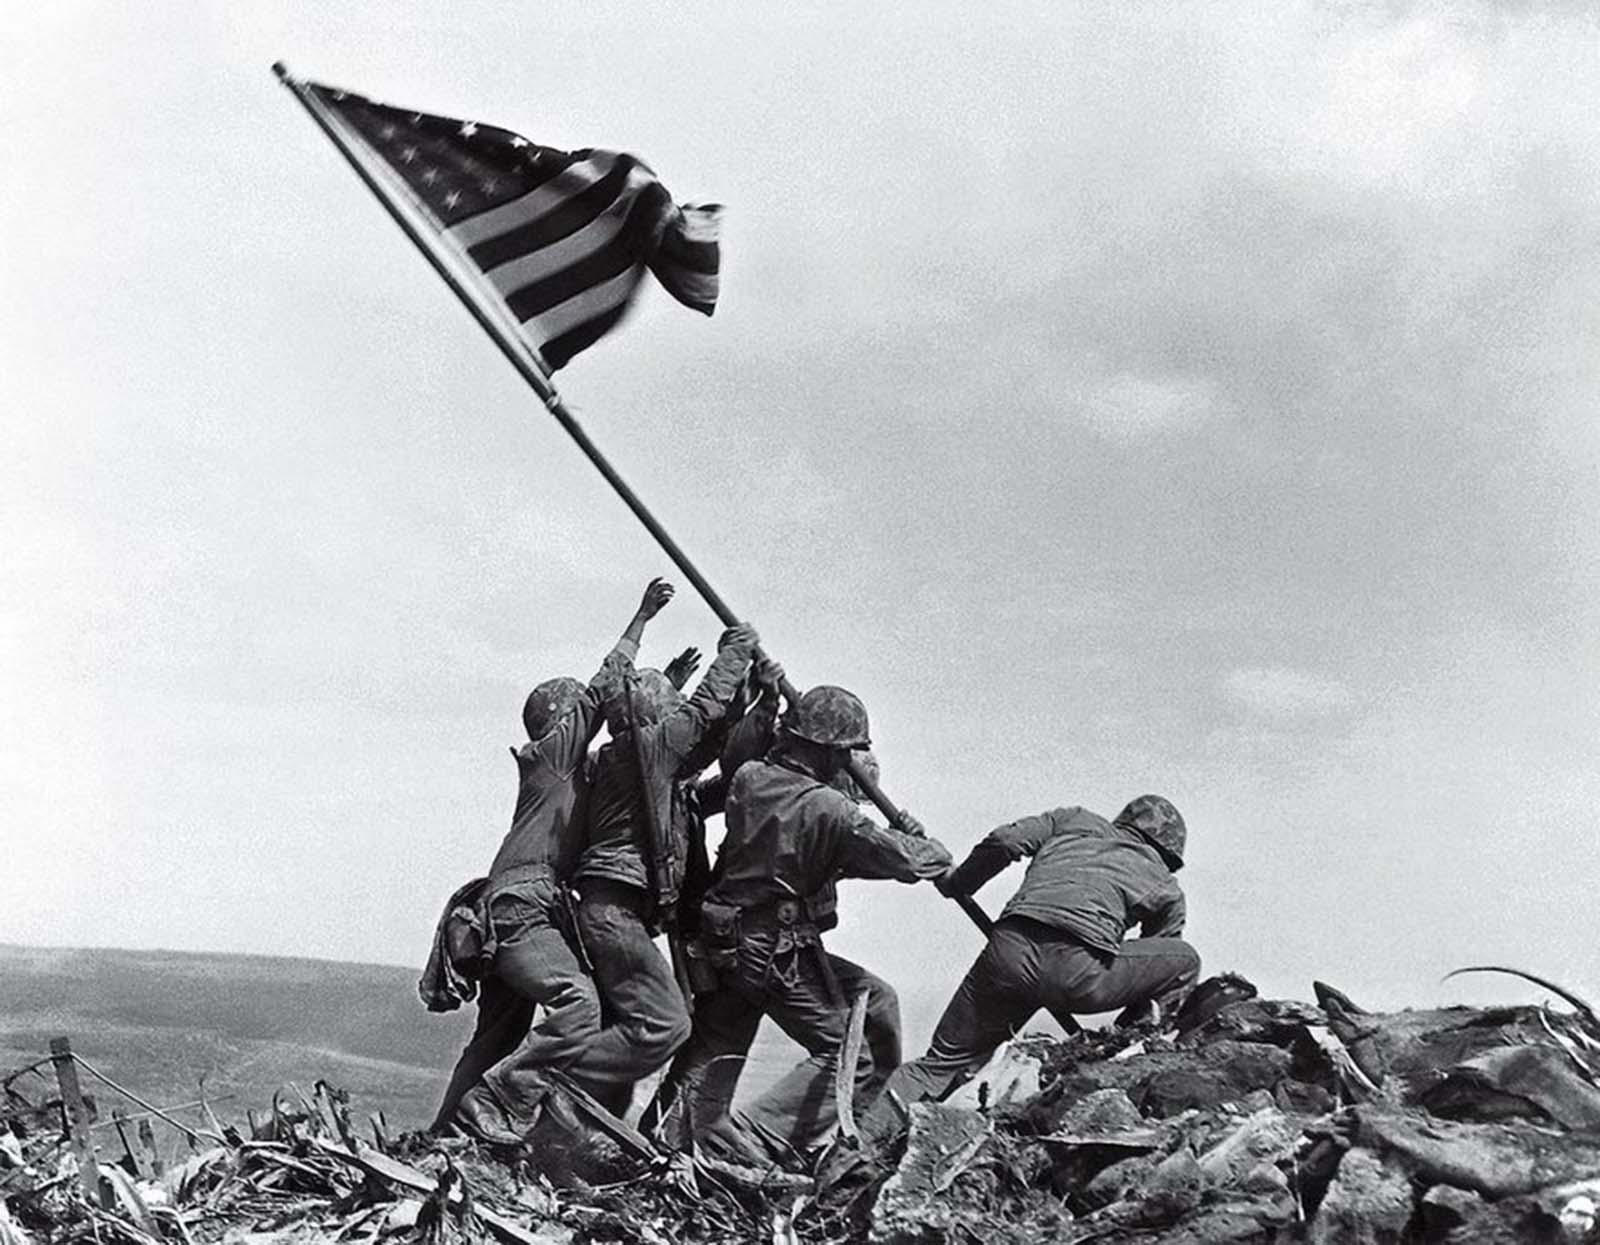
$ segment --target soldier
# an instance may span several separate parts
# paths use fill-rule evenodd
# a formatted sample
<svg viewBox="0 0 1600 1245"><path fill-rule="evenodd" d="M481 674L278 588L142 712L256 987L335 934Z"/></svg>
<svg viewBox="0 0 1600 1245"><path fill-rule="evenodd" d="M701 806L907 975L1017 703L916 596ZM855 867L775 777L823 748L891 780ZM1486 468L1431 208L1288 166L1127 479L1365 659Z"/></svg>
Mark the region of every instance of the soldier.
<svg viewBox="0 0 1600 1245"><path fill-rule="evenodd" d="M696 996L690 1040L679 1051L640 1126L679 1148L688 1148L696 1127L704 1128L729 1110L763 1015L734 989L712 989ZM868 1049L874 1052L875 1066L886 1073L900 1062L899 1010L894 991L872 977L863 1035ZM776 717L763 718L762 709L777 702L775 697L757 704L743 722L748 737L761 733L755 756L765 753L776 738ZM865 799L847 769L841 769L829 783L859 805ZM879 764L870 749L856 752L856 761L876 783L880 775ZM752 758L730 747L722 757L725 772ZM721 874L721 857L712 877L713 884ZM691 950L704 956L704 943L699 942Z"/></svg>
<svg viewBox="0 0 1600 1245"><path fill-rule="evenodd" d="M872 1026L857 1072L857 1095L876 1092L900 1058L898 1002L891 987L863 968L823 949L822 933L836 924L835 881L847 877L913 882L942 876L952 858L907 815L905 832L889 831L869 819L834 784L853 750L869 747L868 718L861 700L842 688L821 685L806 692L781 723L778 741L764 759L743 764L732 778L725 806L726 829L713 884L702 907L701 938L722 979L721 989L698 1008L709 1056L746 1050L763 1015L769 1016L810 1055L757 1101L711 1120L692 1120L706 1147L737 1161L765 1163L790 1159L819 1143L836 1122L831 1082L835 1053L844 1040L850 998L866 989Z"/></svg>
<svg viewBox="0 0 1600 1245"><path fill-rule="evenodd" d="M1185 897L1174 875L1185 860L1186 825L1175 807L1163 797L1146 795L1133 799L1111 823L1081 807L1063 808L998 827L973 849L965 861L936 883L947 896L968 896L1015 859L1033 858L1020 887L1002 913L986 947L967 974L936 1027L927 1053L899 1068L862 1122L861 1133L869 1147L897 1130L900 1103L941 1099L983 1067L998 1045L1012 1036L1042 1007L1056 1013L1096 1013L1125 1008L1117 1023L1134 1023L1168 1011L1198 979L1200 957L1180 936L1185 922ZM853 1165L846 1152L836 1151L840 1173ZM1137 923L1142 936L1124 942L1123 935Z"/></svg>
<svg viewBox="0 0 1600 1245"><path fill-rule="evenodd" d="M635 615L589 685L568 677L544 681L527 697L522 716L530 741L512 752L520 777L512 825L495 856L480 901L493 958L482 986L476 1031L459 1059L432 1127L437 1132L453 1123L483 1139L512 1145L529 1125L545 1090L539 1068L569 1066L600 1028L601 1012L594 984L571 946L567 886L581 849L587 790L585 771L588 750L602 722L601 706L629 669L646 625L673 597L674 586L658 578L648 585ZM536 1006L545 1010L539 1025L530 1029Z"/></svg>
<svg viewBox="0 0 1600 1245"><path fill-rule="evenodd" d="M585 1050L581 1066L590 1080L584 1087L618 1117L626 1113L634 1082L665 1064L689 1036L688 1008L673 971L654 944L653 936L676 921L676 905L690 857L689 829L694 817L683 786L707 765L705 742L741 689L759 639L754 628L743 623L722 633L717 654L693 695L686 700L662 673L646 669L606 702L605 713L612 739L598 753L592 782L586 845L575 876L580 896L578 924L607 1013L607 1026Z"/></svg>

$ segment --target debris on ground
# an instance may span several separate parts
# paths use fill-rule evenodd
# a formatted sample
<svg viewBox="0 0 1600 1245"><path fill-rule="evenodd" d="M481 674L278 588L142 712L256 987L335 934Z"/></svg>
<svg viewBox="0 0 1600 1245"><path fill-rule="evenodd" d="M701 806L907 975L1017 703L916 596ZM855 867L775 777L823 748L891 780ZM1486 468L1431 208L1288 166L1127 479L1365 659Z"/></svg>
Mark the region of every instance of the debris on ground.
<svg viewBox="0 0 1600 1245"><path fill-rule="evenodd" d="M581 1096L556 1092L541 1124L518 1152L491 1151L467 1139L390 1134L378 1118L359 1136L351 1102L322 1083L309 1096L291 1087L239 1125L222 1125L208 1103L193 1129L159 1112L93 1120L93 1146L81 1149L46 1060L0 1079L0 1245L375 1242L398 1245L722 1242L1162 1242L1600 1242L1600 1024L1580 999L1572 1011L1526 1006L1371 1013L1336 988L1316 983L1317 1004L1259 998L1244 979L1226 977L1169 1030L1088 1030L1064 1040L1027 1036L1005 1046L987 1071L948 1103L910 1105L905 1133L851 1180L819 1190L807 1175L664 1152ZM183 1154L164 1157L152 1140L151 1119L182 1129ZM98 1191L82 1178L78 1153L99 1164Z"/></svg>

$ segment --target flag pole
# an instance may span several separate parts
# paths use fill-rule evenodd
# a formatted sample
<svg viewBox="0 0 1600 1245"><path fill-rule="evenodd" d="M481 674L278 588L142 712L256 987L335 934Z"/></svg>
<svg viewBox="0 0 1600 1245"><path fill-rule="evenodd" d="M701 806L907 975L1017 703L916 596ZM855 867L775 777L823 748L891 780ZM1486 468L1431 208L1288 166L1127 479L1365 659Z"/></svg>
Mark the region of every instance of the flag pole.
<svg viewBox="0 0 1600 1245"><path fill-rule="evenodd" d="M441 253L436 238L402 209L363 157L364 141L350 133L280 61L273 63L273 71L367 187L543 403L548 410L725 626L735 626L741 621L581 427L566 406L539 354L483 303L480 295ZM904 814L851 754L848 765L852 779L897 830L904 827ZM986 937L994 924L972 897L957 897L956 902ZM786 677L780 684L780 693L791 702L798 700L798 691Z"/></svg>

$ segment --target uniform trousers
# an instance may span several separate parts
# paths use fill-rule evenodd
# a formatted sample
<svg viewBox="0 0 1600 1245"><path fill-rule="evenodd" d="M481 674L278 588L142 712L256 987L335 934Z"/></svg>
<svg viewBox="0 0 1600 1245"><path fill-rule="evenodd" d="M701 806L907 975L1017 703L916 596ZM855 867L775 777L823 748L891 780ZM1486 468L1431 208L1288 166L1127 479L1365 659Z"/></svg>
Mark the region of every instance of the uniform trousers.
<svg viewBox="0 0 1600 1245"><path fill-rule="evenodd" d="M476 1029L456 1065L432 1127L436 1132L450 1122L462 1098L487 1076L514 1124L529 1126L544 1089L538 1070L547 1067L571 1069L600 1030L601 1008L595 985L557 923L556 883L552 877L519 884L490 898L489 915L497 944L493 964L481 985ZM544 1011L537 1025L532 1024L538 1007Z"/></svg>
<svg viewBox="0 0 1600 1245"><path fill-rule="evenodd" d="M1000 1044L1016 1034L1039 1009L1089 1015L1173 999L1197 982L1201 960L1191 945L1178 938L1138 938L1125 941L1114 954L1089 948L1068 932L1025 918L1011 917L999 922L938 1022L927 1053L899 1067L885 1087L903 1103L941 1099L980 1070ZM886 1092L863 1122L862 1132L873 1141L898 1127L898 1114Z"/></svg>
<svg viewBox="0 0 1600 1245"><path fill-rule="evenodd" d="M822 1142L837 1123L834 1088L836 1062L847 1031L849 1003L862 989L868 992L868 1025L855 1079L855 1102L870 1103L901 1059L901 1035L898 999L890 985L852 961L826 953L814 928L755 923L742 932L736 965L727 975L726 987L696 1007L700 1041L680 1070L687 1095L689 1122L707 1148L740 1162L792 1163ZM731 1101L737 1067L712 1072L720 1055L747 1052L762 1016L771 1017L787 1036L806 1049L809 1056L747 1106L708 1116Z"/></svg>
<svg viewBox="0 0 1600 1245"><path fill-rule="evenodd" d="M627 1111L635 1082L666 1064L690 1036L690 1015L671 967L654 942L645 917L649 901L642 889L610 880L581 878L578 925L585 950L592 962L604 1012L603 1027L570 1070L602 1105L620 1117Z"/></svg>

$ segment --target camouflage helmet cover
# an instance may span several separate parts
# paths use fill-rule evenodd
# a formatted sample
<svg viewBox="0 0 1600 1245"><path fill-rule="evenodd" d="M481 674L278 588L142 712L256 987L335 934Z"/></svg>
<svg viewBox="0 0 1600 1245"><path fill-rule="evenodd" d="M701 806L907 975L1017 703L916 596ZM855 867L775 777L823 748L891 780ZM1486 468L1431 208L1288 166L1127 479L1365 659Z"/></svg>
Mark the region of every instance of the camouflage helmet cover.
<svg viewBox="0 0 1600 1245"><path fill-rule="evenodd" d="M1186 845L1186 825L1181 815L1171 802L1157 795L1143 795L1131 801L1115 818L1115 824L1135 831L1160 852L1170 867L1175 870L1183 865Z"/></svg>
<svg viewBox="0 0 1600 1245"><path fill-rule="evenodd" d="M848 690L833 685L820 685L805 692L784 720L784 728L793 736L827 747L850 749L870 747L869 723L866 708L860 699Z"/></svg>
<svg viewBox="0 0 1600 1245"><path fill-rule="evenodd" d="M641 726L658 723L666 718L684 700L681 694L663 672L650 668L638 669L636 679L628 681L632 694L632 720ZM605 716L608 730L614 737L630 729L629 711L621 695L609 698L605 706Z"/></svg>
<svg viewBox="0 0 1600 1245"><path fill-rule="evenodd" d="M548 733L573 707L587 689L582 682L572 677L558 677L543 682L535 687L526 700L521 715L530 740L536 741Z"/></svg>

